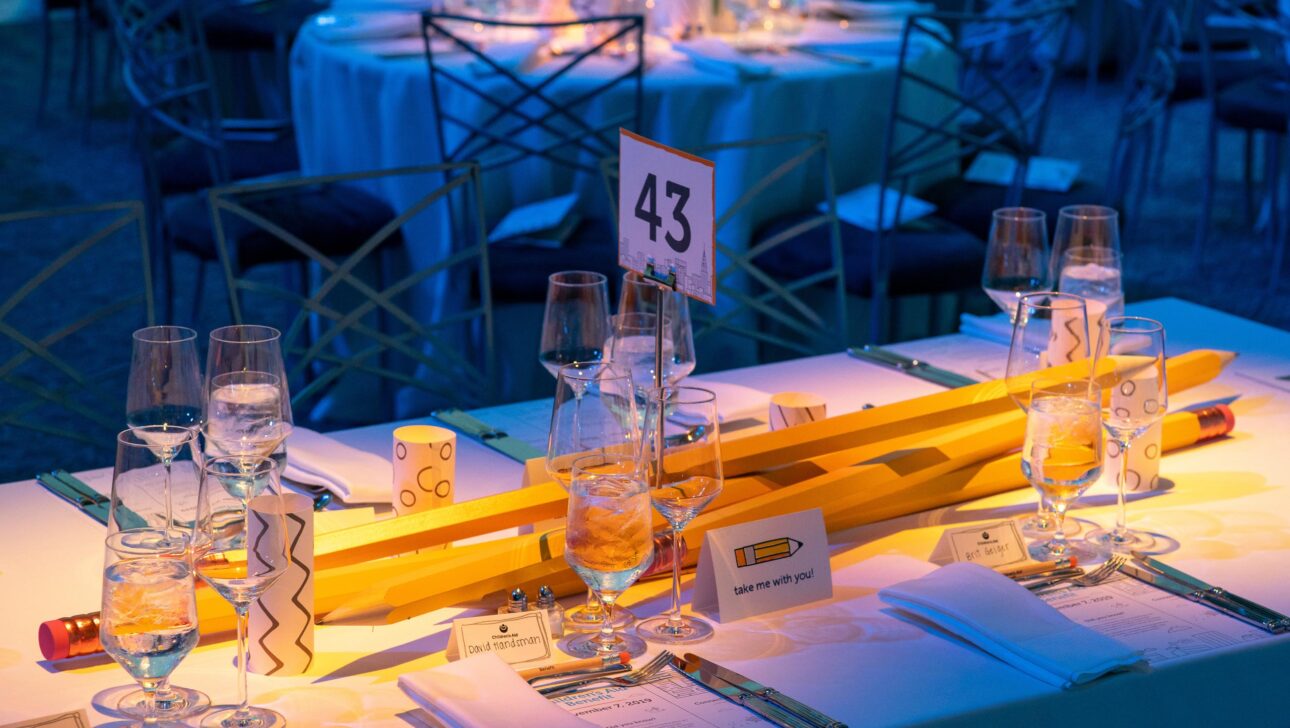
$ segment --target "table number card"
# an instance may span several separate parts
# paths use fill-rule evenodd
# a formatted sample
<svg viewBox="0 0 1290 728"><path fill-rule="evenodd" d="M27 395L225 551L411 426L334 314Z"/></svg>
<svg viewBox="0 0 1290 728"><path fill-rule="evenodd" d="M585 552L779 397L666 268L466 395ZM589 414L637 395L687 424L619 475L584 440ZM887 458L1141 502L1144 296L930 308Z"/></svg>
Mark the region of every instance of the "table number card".
<svg viewBox="0 0 1290 728"><path fill-rule="evenodd" d="M619 265L651 278L660 279L676 276L667 282L676 290L708 304L715 304L716 276L715 265L714 163L663 145L624 129L620 131L619 204Z"/></svg>
<svg viewBox="0 0 1290 728"><path fill-rule="evenodd" d="M495 654L511 665L524 668L541 666L549 663L553 658L553 649L549 625L544 612L536 610L509 614L493 614L454 620L446 650L446 656L450 661L487 653Z"/></svg>
<svg viewBox="0 0 1290 728"><path fill-rule="evenodd" d="M695 608L710 614L719 622L728 622L832 597L832 583L826 535L821 509L813 509L800 512L707 531L697 570L693 601Z"/></svg>
<svg viewBox="0 0 1290 728"><path fill-rule="evenodd" d="M997 522L946 530L934 550L930 561L941 564L956 562L973 562L989 567L994 567L1025 562L1029 558L1021 535L1014 521L1006 520Z"/></svg>

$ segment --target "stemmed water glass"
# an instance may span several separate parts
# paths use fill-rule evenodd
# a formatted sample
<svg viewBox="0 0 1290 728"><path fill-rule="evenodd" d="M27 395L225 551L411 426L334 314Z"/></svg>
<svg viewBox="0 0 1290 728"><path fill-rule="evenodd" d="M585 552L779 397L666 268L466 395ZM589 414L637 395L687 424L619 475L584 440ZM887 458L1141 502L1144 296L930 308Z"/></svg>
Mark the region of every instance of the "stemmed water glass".
<svg viewBox="0 0 1290 728"><path fill-rule="evenodd" d="M1038 561L1069 556L1070 549L1064 529L1065 518L1071 502L1097 481L1102 471L1104 459L1101 423L1101 389L1094 381L1079 378L1066 380L1036 380L1031 387L1025 440L1022 452L1022 470L1028 480L1051 507L1054 521L1050 540L1036 545L1033 555Z"/></svg>
<svg viewBox="0 0 1290 728"><path fill-rule="evenodd" d="M1062 257L1059 275L1059 291L1081 296L1088 301L1095 301L1105 306L1107 315L1123 315L1124 299L1122 284L1122 259L1118 250L1101 247L1082 247L1068 250Z"/></svg>
<svg viewBox="0 0 1290 728"><path fill-rule="evenodd" d="M1045 213L1031 208L1015 207L994 210L982 279L982 289L1011 319L1015 320L1020 297L1027 293L1049 289L1049 247Z"/></svg>
<svg viewBox="0 0 1290 728"><path fill-rule="evenodd" d="M711 391L692 387L667 387L654 391L648 402L641 458L653 506L672 525L672 609L668 615L643 621L637 627L637 633L646 640L670 644L692 643L706 639L714 633L711 625L701 619L681 614L680 596L681 541L683 528L720 493L723 485L716 397Z"/></svg>
<svg viewBox="0 0 1290 728"><path fill-rule="evenodd" d="M193 430L168 428L163 425L148 425L125 430L118 434L116 454L107 518L108 554L111 560L153 558L186 559L200 468L196 461L196 434ZM123 714L143 720L177 721L205 710L210 704L209 698L200 691L172 685L162 676L151 684L122 696L117 706ZM139 572L111 576L118 581L105 580L104 615L108 605L107 585L125 581L142 584ZM122 592L114 593L113 608L124 609ZM169 439L164 449L154 443L164 435ZM166 673L183 657L183 651L173 661ZM123 567L117 571L128 571L135 567Z"/></svg>
<svg viewBox="0 0 1290 728"><path fill-rule="evenodd" d="M538 361L553 375L557 376L561 366L576 362L597 362L603 360L605 343L610 338L607 278L602 274L584 271L565 271L550 275L549 280Z"/></svg>
<svg viewBox="0 0 1290 728"><path fill-rule="evenodd" d="M574 464L567 514L565 556L567 562L600 599L606 612L613 613L615 600L654 562L654 546L649 496L641 475L638 458L633 455L596 454L578 458ZM581 657L608 656L623 652L639 657L647 647L638 637L618 632L611 620L601 620L600 631L571 637L563 647L567 653Z"/></svg>
<svg viewBox="0 0 1290 728"><path fill-rule="evenodd" d="M1096 205L1072 205L1061 208L1055 230L1050 261L1050 281L1058 282L1063 256L1070 250L1085 248L1105 248L1120 253L1118 212L1113 208Z"/></svg>
<svg viewBox="0 0 1290 728"><path fill-rule="evenodd" d="M1030 387L1017 381L1023 376L1047 367L1087 360L1088 369L1084 376L1091 379L1093 370L1087 313L1084 300L1078 296L1048 292L1022 295L1017 309L1006 367L1006 381L1010 396L1021 409L1028 412L1030 405ZM1052 507L1041 490L1037 514L1022 523L1023 534L1033 538L1049 536L1055 523Z"/></svg>
<svg viewBox="0 0 1290 728"><path fill-rule="evenodd" d="M285 725L285 719L275 711L250 706L247 690L247 624L249 608L288 570L290 559L286 512L276 461L267 457L218 457L205 461L199 489L192 544L196 574L232 604L237 615L239 705L222 707L204 716L201 725L205 728L252 728Z"/></svg>
<svg viewBox="0 0 1290 728"><path fill-rule="evenodd" d="M628 371L612 364L596 362L566 364L559 369L550 425L545 466L549 476L568 489L571 485L574 460L589 454L639 457L640 435L633 383ZM606 613L599 598L589 589L586 606L566 612L566 628L581 630L601 630ZM624 607L616 607L610 614L611 626L622 627L635 621L635 616Z"/></svg>
<svg viewBox="0 0 1290 728"><path fill-rule="evenodd" d="M188 431L201 427L203 398L202 383L196 348L196 330L175 326L152 326L133 332L132 356L127 391L126 424L154 447L166 473L165 482L158 490L164 497L164 523L171 523L170 461L178 445L188 442Z"/></svg>
<svg viewBox="0 0 1290 728"><path fill-rule="evenodd" d="M272 456L278 463L280 473L285 468L286 456L284 444L291 431L293 422L289 389L280 342L281 333L272 327L256 325L233 325L211 331L206 371L204 423L207 443L215 455L241 454L249 457ZM212 417L217 420L212 429Z"/></svg>
<svg viewBox="0 0 1290 728"><path fill-rule="evenodd" d="M657 336L657 315L661 309L664 326L664 360L662 385L674 385L694 370L696 363L692 326L688 298L682 293L665 289L635 272L624 273L616 316L612 320L613 345L606 347L614 361L629 361L639 388L654 387L654 343Z"/></svg>
<svg viewBox="0 0 1290 728"><path fill-rule="evenodd" d="M1155 542L1151 536L1127 527L1126 495L1129 459L1128 454L1132 443L1163 418L1167 411L1167 388L1165 358L1165 328L1160 322L1145 317L1108 317L1102 325L1099 349L1113 366L1104 379L1110 394L1103 411L1103 426L1117 448L1120 467L1117 479L1118 504L1116 525L1113 530L1098 529L1087 536L1089 540L1115 551L1149 551Z"/></svg>

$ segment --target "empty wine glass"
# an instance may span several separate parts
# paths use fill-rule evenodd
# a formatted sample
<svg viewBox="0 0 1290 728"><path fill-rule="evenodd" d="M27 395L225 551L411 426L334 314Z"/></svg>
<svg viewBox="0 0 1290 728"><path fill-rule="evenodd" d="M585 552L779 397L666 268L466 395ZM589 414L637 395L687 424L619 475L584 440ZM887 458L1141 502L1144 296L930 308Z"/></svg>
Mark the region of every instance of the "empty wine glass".
<svg viewBox="0 0 1290 728"><path fill-rule="evenodd" d="M557 376L561 365L577 362L597 362L603 360L605 343L610 338L607 277L602 274L584 271L565 271L553 274L549 278L539 355L539 361L553 376Z"/></svg>
<svg viewBox="0 0 1290 728"><path fill-rule="evenodd" d="M165 533L159 529L130 529L113 533L106 537L99 635L103 649L139 683L143 698L134 698L134 713L144 726L158 725L163 721L176 726L179 719L193 712L194 704L180 704L176 698L164 697L172 694L168 684L170 674L195 646L199 638L193 574L188 550L190 541L184 533Z"/></svg>
<svg viewBox="0 0 1290 728"><path fill-rule="evenodd" d="M624 273L617 311L619 316L628 317L614 321L626 324L626 336L647 336L651 357L649 374L653 374L652 355L656 331L645 331L648 326L657 323L655 316L661 309L664 317L665 360L663 370L663 385L674 385L694 370L696 363L691 316L688 297L679 292L666 289L634 272ZM624 336L617 323L611 326L616 341ZM627 351L634 351L645 344L628 341ZM638 379L638 387L655 386ZM640 314L649 318L632 316Z"/></svg>
<svg viewBox="0 0 1290 728"><path fill-rule="evenodd" d="M1099 348L1113 367L1103 380L1110 394L1103 409L1103 425L1118 449L1120 468L1117 479L1118 509L1115 529L1108 531L1100 529L1089 534L1088 539L1114 551L1151 550L1154 540L1149 534L1127 528L1126 494L1128 475L1129 451L1134 441L1164 417L1167 411L1167 388L1165 358L1165 328L1160 322L1145 317L1107 317L1101 328L1101 341Z"/></svg>
<svg viewBox="0 0 1290 728"><path fill-rule="evenodd" d="M1079 361L1088 361L1088 371L1082 372L1083 378L1091 378L1093 362L1091 355L1088 320L1084 299L1063 293L1039 292L1024 295L1020 298L1014 322L1005 375L1010 396L1023 411L1029 411L1031 390L1028 382L1019 382L1021 377L1047 367ZM1051 506L1041 490L1037 514L1021 523L1023 534L1033 538L1050 536L1056 520Z"/></svg>
<svg viewBox="0 0 1290 728"><path fill-rule="evenodd" d="M1062 259L1059 277L1059 291L1081 296L1087 301L1100 303L1106 310L1106 315L1118 316L1123 315L1124 299L1122 284L1122 267L1121 254L1115 249L1098 247L1084 247L1067 250Z"/></svg>
<svg viewBox="0 0 1290 728"><path fill-rule="evenodd" d="M201 470L195 459L196 434L193 430L169 428L163 425L148 425L125 430L118 434L115 462L107 517L108 549L116 558L153 556L171 558L186 555L195 507L194 499ZM171 685L163 679L152 686L131 692L122 697L117 706L125 715L142 720L178 721L208 709L209 698L199 690ZM138 574L123 574L118 581L137 581ZM166 439L164 448L157 446L156 441Z"/></svg>
<svg viewBox="0 0 1290 728"><path fill-rule="evenodd" d="M565 559L602 602L606 612L613 612L616 599L654 562L654 545L649 495L642 479L637 458L631 455L595 454L575 460L570 490L565 538ZM609 656L627 652L634 657L644 653L647 647L639 637L618 632L610 620L602 620L599 632L580 635L568 639L563 649L570 654L582 657Z"/></svg>
<svg viewBox="0 0 1290 728"><path fill-rule="evenodd" d="M633 382L628 371L609 363L593 362L576 362L559 368L550 427L545 465L548 475L568 489L571 484L574 460L589 454L619 455L635 457L639 455L640 437ZM600 599L590 589L585 606L569 610L565 616L567 629L599 631L605 621L605 612ZM624 607L615 607L610 614L611 626L622 627L635 621L635 616Z"/></svg>
<svg viewBox="0 0 1290 728"><path fill-rule="evenodd" d="M986 252L986 258L982 278L982 287L988 296L1009 316L1010 320L1015 320L1019 299L1024 294L1049 289L1049 247L1045 212L1023 207L995 209Z"/></svg>
<svg viewBox="0 0 1290 728"><path fill-rule="evenodd" d="M652 393L648 402L641 459L653 507L672 525L672 609L668 615L643 621L637 627L637 634L649 641L670 644L694 643L709 638L713 633L712 625L701 619L681 614L680 591L681 542L683 529L705 507L720 494L723 485L716 397L711 391L690 387L665 387Z"/></svg>
<svg viewBox="0 0 1290 728"><path fill-rule="evenodd" d="M1072 502L1097 480L1101 473L1104 460L1101 421L1101 388L1089 379L1051 380L1039 379L1032 383L1025 440L1022 452L1022 470L1028 481L1051 506L1054 520L1050 540L1038 545L1032 555L1041 560L1067 557L1070 551L1064 527L1067 511Z"/></svg>
<svg viewBox="0 0 1290 728"><path fill-rule="evenodd" d="M219 707L204 717L201 724L204 728L256 728L285 725L285 719L275 711L250 706L247 690L247 623L249 608L287 571L290 561L286 505L282 496L277 465L271 458L219 457L205 461L198 495L192 545L196 573L233 606L237 616L239 705Z"/></svg>
<svg viewBox="0 0 1290 728"><path fill-rule="evenodd" d="M1104 248L1120 252L1118 212L1113 208L1096 205L1074 205L1061 208L1055 230L1050 260L1049 281L1059 282L1060 266L1066 251L1083 248Z"/></svg>

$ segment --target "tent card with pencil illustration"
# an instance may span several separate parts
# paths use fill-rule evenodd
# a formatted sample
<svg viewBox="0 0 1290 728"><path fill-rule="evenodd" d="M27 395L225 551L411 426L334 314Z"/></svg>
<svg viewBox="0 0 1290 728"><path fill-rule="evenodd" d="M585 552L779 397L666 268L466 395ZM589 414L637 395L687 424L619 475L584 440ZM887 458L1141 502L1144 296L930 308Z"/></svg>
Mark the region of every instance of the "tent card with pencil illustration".
<svg viewBox="0 0 1290 728"><path fill-rule="evenodd" d="M832 586L827 540L822 511L818 509L808 510L707 531L696 574L693 601L695 609L705 612L721 623L831 598Z"/></svg>

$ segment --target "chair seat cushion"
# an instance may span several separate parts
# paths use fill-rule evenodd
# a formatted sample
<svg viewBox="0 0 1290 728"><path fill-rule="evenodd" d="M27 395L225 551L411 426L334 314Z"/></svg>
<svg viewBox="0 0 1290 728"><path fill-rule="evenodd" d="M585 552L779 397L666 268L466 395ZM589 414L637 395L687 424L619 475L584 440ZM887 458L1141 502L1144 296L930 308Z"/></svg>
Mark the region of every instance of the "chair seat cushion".
<svg viewBox="0 0 1290 728"><path fill-rule="evenodd" d="M1217 118L1228 127L1285 133L1287 128L1287 106L1290 102L1290 84L1270 76L1250 79L1234 84L1219 93L1216 108Z"/></svg>
<svg viewBox="0 0 1290 728"><path fill-rule="evenodd" d="M490 245L489 261L492 298L496 303L545 302L548 280L551 274L567 270L584 270L602 273L608 277L610 288L615 290L622 273L617 260L617 234L612 222L606 218L584 218L560 248L544 248L510 243Z"/></svg>
<svg viewBox="0 0 1290 728"><path fill-rule="evenodd" d="M974 286L979 282L984 261L984 244L977 238L952 224L934 217L925 217L884 235L892 253L889 291L891 295L912 295L953 291ZM760 268L789 280L824 270L829 266L830 247L828 226L819 226L766 252L754 261ZM840 226L847 290L854 295L868 298L872 293L872 283L874 232L843 222ZM818 213L799 213L774 220L757 231L753 240L762 241L811 217Z"/></svg>
<svg viewBox="0 0 1290 728"><path fill-rule="evenodd" d="M230 180L245 180L299 169L298 155L293 135L289 134L282 139L270 142L228 141L225 145ZM165 196L204 189L217 183L212 178L205 148L186 139L176 139L161 149L157 158L157 165L161 195Z"/></svg>
<svg viewBox="0 0 1290 728"><path fill-rule="evenodd" d="M295 188L263 199L245 198L241 204L298 237L325 255L333 257L346 255L354 250L396 216L389 205L357 186L342 184L321 186ZM205 260L216 260L218 256L213 233L207 193L203 191L174 197L166 201L165 223L168 232L178 248ZM261 264L304 259L302 254L272 234L233 214L225 213L220 216L227 240L236 242L238 264L243 270Z"/></svg>
<svg viewBox="0 0 1290 728"><path fill-rule="evenodd" d="M968 182L958 177L937 183L918 196L937 205L935 216L951 223L982 240L988 240L994 210L1007 206L1007 188L996 185ZM1050 232L1056 224L1060 209L1068 205L1081 204L1101 204L1105 202L1105 194L1101 187L1089 182L1077 181L1068 192L1025 189L1022 194L1022 205L1041 210L1047 215Z"/></svg>

